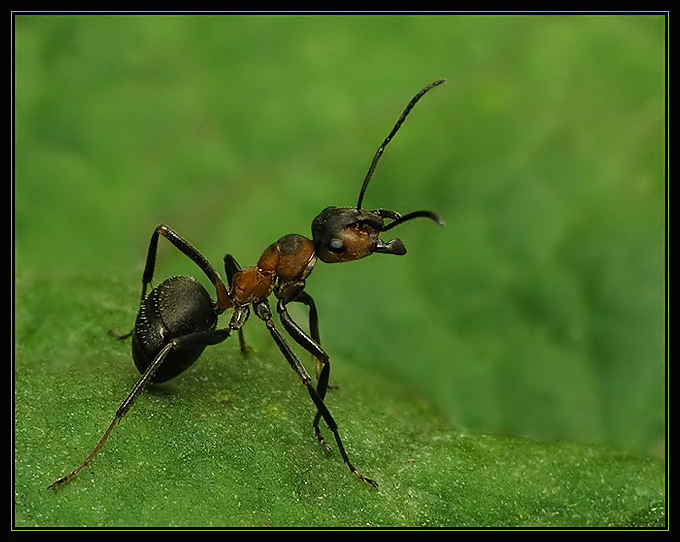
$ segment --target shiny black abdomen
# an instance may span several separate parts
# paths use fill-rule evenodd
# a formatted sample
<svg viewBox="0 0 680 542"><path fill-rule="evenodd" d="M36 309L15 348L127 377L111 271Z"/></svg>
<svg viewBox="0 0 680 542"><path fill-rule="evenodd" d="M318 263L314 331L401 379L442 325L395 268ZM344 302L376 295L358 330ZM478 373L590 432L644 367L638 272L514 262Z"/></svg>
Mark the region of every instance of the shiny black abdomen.
<svg viewBox="0 0 680 542"><path fill-rule="evenodd" d="M214 330L217 323L217 317L212 300L206 289L197 281L191 277L179 276L167 279L152 290L142 302L136 320L132 340L132 353L135 364L140 373L144 372L161 350L169 341L189 334ZM196 361L206 346L194 346L171 351L152 379L153 382L164 382L180 374Z"/></svg>

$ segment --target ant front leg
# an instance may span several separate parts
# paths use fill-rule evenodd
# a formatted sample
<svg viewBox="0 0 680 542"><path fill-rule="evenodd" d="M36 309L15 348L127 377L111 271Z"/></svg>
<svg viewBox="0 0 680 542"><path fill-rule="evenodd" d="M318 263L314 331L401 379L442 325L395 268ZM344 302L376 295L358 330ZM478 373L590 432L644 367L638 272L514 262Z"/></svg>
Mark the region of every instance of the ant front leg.
<svg viewBox="0 0 680 542"><path fill-rule="evenodd" d="M321 345L318 320L318 314L315 302L311 295L302 289L292 301L293 302L301 303L307 306L309 310L309 324L310 336L317 345ZM317 380L321 378L321 373L324 367L324 363L320 360L312 353L316 363L316 372ZM338 385L327 384L328 389L337 389ZM326 358L325 364L329 363L328 358Z"/></svg>
<svg viewBox="0 0 680 542"><path fill-rule="evenodd" d="M303 290L302 289L292 301L294 302L301 303L307 306L309 310L309 329L311 337L316 344L320 346L321 344L318 321L318 312L314 300L310 294ZM318 380L324 364L318 359L316 358L316 374Z"/></svg>
<svg viewBox="0 0 680 542"><path fill-rule="evenodd" d="M277 293L278 298L277 311L284 328L296 343L312 354L317 364L317 385L316 390L322 400L325 398L328 387L330 368L330 358L320 345L318 326L318 314L312 297L303 290L305 283L301 281L282 285ZM291 317L286 306L290 300L307 304L310 308L310 332L312 336L307 335ZM321 417L321 411L317 410L313 422L314 431L319 443L327 452L332 451L320 431L319 424Z"/></svg>
<svg viewBox="0 0 680 542"><path fill-rule="evenodd" d="M328 356L321 347L318 319L318 314L314 300L311 295L304 290L305 281L293 281L280 284L275 292L278 299L277 310L285 329L297 343L311 353L316 362L317 381L322 382L322 373L328 373L324 376L325 381L317 389L322 397L325 397L328 381L328 374L330 369ZM304 332L288 313L287 305L292 302L302 303L309 308L309 336Z"/></svg>
<svg viewBox="0 0 680 542"><path fill-rule="evenodd" d="M353 474L363 481L377 488L379 484L361 474L354 466L349 459L339 434L337 425L330 412L324 403L322 398L314 386L311 378L279 331L277 329L272 319L272 314L267 300L254 304L255 313L258 317L263 320L272 337L288 362L296 373L307 390L318 411L333 434L342 458L345 463Z"/></svg>

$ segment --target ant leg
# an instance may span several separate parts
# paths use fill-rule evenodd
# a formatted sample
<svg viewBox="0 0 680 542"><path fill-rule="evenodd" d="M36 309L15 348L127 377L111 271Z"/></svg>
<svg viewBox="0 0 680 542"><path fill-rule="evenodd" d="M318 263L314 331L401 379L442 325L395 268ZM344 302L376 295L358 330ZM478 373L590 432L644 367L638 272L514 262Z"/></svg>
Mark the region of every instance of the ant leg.
<svg viewBox="0 0 680 542"><path fill-rule="evenodd" d="M161 224L155 228L150 241L145 268L143 274L141 300L145 298L147 289L152 280L155 267L158 239L159 235L164 237L170 242L179 250L193 261L204 273L215 287L217 298L217 309L220 313L232 306L227 290L221 278L207 259L194 247L187 241L167 225Z"/></svg>
<svg viewBox="0 0 680 542"><path fill-rule="evenodd" d="M342 458L345 463L353 474L363 481L377 488L378 486L376 482L362 475L353 465L349 459L339 434L337 425L331 414L325 405L321 397L314 386L311 378L294 353L284 338L276 328L272 318L271 310L266 300L254 305L256 315L265 322L266 326L277 345L292 368L296 373L307 390L317 409L321 414L328 427L333 433Z"/></svg>
<svg viewBox="0 0 680 542"><path fill-rule="evenodd" d="M318 314L315 303L311 295L302 289L291 299L282 296L278 301L277 308L283 325L286 330L297 343L311 353L316 362L316 367L317 379L320 380L325 367L329 362L328 356L321 347L320 335L318 324ZM289 302L298 302L306 305L309 309L309 335L306 334L294 321L286 308ZM326 374L326 381L323 386L323 391L316 387L323 399L325 395L328 379Z"/></svg>
<svg viewBox="0 0 680 542"><path fill-rule="evenodd" d="M141 301L145 299L147 289L152 280L154 274L157 252L158 238L161 234L199 267L213 284L216 290L217 301L216 310L220 313L229 308L232 304L221 278L206 258L194 247L167 225L161 224L155 228L150 241L147 257L142 279ZM134 330L124 334L112 327L109 332L120 341L131 337Z"/></svg>
<svg viewBox="0 0 680 542"><path fill-rule="evenodd" d="M305 291L301 291L293 300L294 302L298 302L306 305L309 309L309 321L310 333L313 339L317 344L321 344L318 322L318 314L315 303L311 295Z"/></svg>
<svg viewBox="0 0 680 542"><path fill-rule="evenodd" d="M322 399L324 399L328 388L330 365L329 357L320 346L320 336L318 324L318 314L315 303L311 295L304 291L304 282L290 283L284 288L279 291L280 298L277 307L282 324L290 336L301 346L311 353L316 363L317 391ZM309 307L309 325L311 338L296 324L287 311L286 306L290 301L303 303ZM319 427L321 413L317 410L313 423L315 434L320 444L326 451L330 453L330 448L323 437Z"/></svg>
<svg viewBox="0 0 680 542"><path fill-rule="evenodd" d="M321 343L318 322L318 314L314 300L311 295L304 290L305 281L291 281L280 285L276 291L276 295L279 300L277 308L282 319L284 327L290 326L297 329L292 331L287 329L291 335L300 345L308 350L316 361L316 375L318 381L323 368L323 364L328 363L328 357L324 352L320 358L317 353L320 349ZM286 305L291 302L296 302L301 303L307 306L309 310L309 332L312 341L317 344L310 349L307 345L310 339L295 323L287 312ZM304 335L302 343L295 337Z"/></svg>
<svg viewBox="0 0 680 542"><path fill-rule="evenodd" d="M299 294L291 301L301 303L307 306L309 310L309 328L311 337L317 345L321 345L318 321L318 312L314 300L310 294L303 290L299 292ZM316 375L318 379L322 370L322 362L316 358Z"/></svg>
<svg viewBox="0 0 680 542"><path fill-rule="evenodd" d="M137 383L117 410L112 421L92 451L80 465L70 473L51 484L48 489L56 490L74 478L94 460L112 432L132 406L135 401L147 386L170 352L184 347L201 346L206 346L219 343L227 339L231 331L231 327L226 329L216 330L191 334L172 340L161 349L152 362L142 375Z"/></svg>
<svg viewBox="0 0 680 542"><path fill-rule="evenodd" d="M126 333L121 333L117 328L113 327L109 329L109 333L116 339L117 339L121 341L125 340L131 337L134 331L135 330L132 330Z"/></svg>
<svg viewBox="0 0 680 542"><path fill-rule="evenodd" d="M322 401L325 397L328 387L330 368L330 363L328 355L321 347L315 339L309 337L297 324L288 313L285 300L279 299L277 305L277 309L279 316L284 328L291 337L301 346L311 353L317 361L317 368L318 374L316 390ZM319 425L321 417L321 411L317 410L313 422L314 431L318 441L327 452L330 452L330 448L323 437L320 430ZM318 326L315 332L318 338ZM294 299L298 300L300 294ZM312 313L310 309L310 322ZM314 330L310 332L314 335Z"/></svg>
<svg viewBox="0 0 680 542"><path fill-rule="evenodd" d="M305 304L309 309L309 321L310 335L317 345L321 345L318 323L318 314L314 300L310 294L303 290L293 300L293 302L299 302ZM329 383L330 362L326 355L325 363L312 353L316 363L317 389L320 393L321 397L325 398L326 389L338 389L337 385ZM327 447L322 437L318 431L318 424L320 420L320 413L317 411L314 421L315 430L322 446Z"/></svg>
<svg viewBox="0 0 680 542"><path fill-rule="evenodd" d="M305 305L309 308L309 326L311 338L320 346L321 344L318 321L318 312L314 300L310 294L303 290L291 301L301 303ZM317 381L319 378L323 368L323 363L317 358L314 355L316 363L316 371ZM338 386L328 383L328 389L337 389Z"/></svg>
<svg viewBox="0 0 680 542"><path fill-rule="evenodd" d="M233 286L233 278L241 269L241 267L236 260L231 254L227 254L224 258L225 271L226 273L229 290L231 290ZM248 354L248 348L245 342L243 329L239 327L238 332L239 343L241 352L245 358Z"/></svg>

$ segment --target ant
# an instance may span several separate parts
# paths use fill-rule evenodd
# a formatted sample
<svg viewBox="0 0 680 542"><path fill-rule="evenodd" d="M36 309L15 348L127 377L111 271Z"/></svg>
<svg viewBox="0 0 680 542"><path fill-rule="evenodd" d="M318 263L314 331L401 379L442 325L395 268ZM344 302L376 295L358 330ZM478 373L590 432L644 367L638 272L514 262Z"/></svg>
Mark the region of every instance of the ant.
<svg viewBox="0 0 680 542"><path fill-rule="evenodd" d="M324 402L328 386L330 368L329 357L320 345L317 310L313 298L303 288L318 259L328 263L354 261L374 253L405 255L406 249L399 237L383 243L379 235L411 219L423 217L442 225L441 218L429 211L416 211L404 215L385 209L370 211L362 208L363 197L384 150L417 102L429 91L446 80L437 80L424 88L413 97L375 154L363 182L356 207L327 207L312 222L312 240L297 234L286 235L266 248L256 265L242 269L230 253L223 257L228 287L208 260L195 248L169 226L161 224L153 232L143 273L140 308L132 331L117 338L131 338L133 360L142 376L117 410L113 419L92 451L75 470L54 482L49 488L55 490L72 480L93 461L114 429L149 383L164 382L182 373L198 359L206 347L223 342L234 332L238 333L242 353L246 352L242 329L252 310L264 323L278 347L307 390L317 410L312 424L317 439L324 450L331 451L319 428L321 418L332 433L343 461L354 475L367 484L377 487L377 483L359 472L351 462L344 447L335 421ZM196 279L186 276L177 276L166 279L146 294L155 272L158 237L164 237L198 266L215 288L216 301ZM276 307L281 324L290 337L317 360L317 381L316 385L274 323L268 298L273 293L276 298ZM309 335L288 314L287 305L292 302L301 303L309 308ZM233 311L227 327L217 328L218 317L228 309Z"/></svg>

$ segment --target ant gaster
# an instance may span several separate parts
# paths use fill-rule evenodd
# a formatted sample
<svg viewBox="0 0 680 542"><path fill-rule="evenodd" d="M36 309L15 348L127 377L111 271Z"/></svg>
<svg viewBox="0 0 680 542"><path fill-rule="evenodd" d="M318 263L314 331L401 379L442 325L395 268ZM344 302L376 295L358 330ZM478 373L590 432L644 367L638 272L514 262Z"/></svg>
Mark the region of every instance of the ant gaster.
<svg viewBox="0 0 680 542"><path fill-rule="evenodd" d="M412 212L404 215L385 209L370 211L362 208L363 197L382 153L413 107L424 94L445 81L440 79L427 86L413 97L375 154L363 182L356 207L327 207L312 222L312 240L297 234L286 235L265 250L256 265L242 269L230 254L224 260L228 288L205 256L167 225L159 225L152 234L143 275L140 307L133 330L120 338L132 337L132 355L141 377L116 412L112 421L90 454L75 470L53 483L49 488L56 489L70 481L92 462L114 429L147 385L166 381L181 373L197 360L206 347L226 340L234 331L238 332L242 352L246 352L242 329L251 309L264 323L275 342L307 390L316 408L313 426L317 439L326 450L330 450L318 426L322 418L332 433L342 458L353 474L366 483L377 487L377 483L363 475L352 465L343 445L336 423L324 402L328 386L330 366L328 354L320 346L317 311L313 298L303 288L318 259L328 263L353 261L377 253L401 255L407 253L404 244L397 238L384 242L379 235L412 218L425 217L442 224L438 216L428 211ZM162 282L146 295L154 273L159 235L164 237L198 266L214 286L217 299L213 301L205 288L195 279L185 276L172 277ZM293 340L316 358L318 367L316 385L274 323L268 299L273 292L277 300L276 307L283 328ZM292 302L302 303L309 308L309 335L297 325L288 313L287 305ZM218 317L228 309L233 311L227 327L217 329Z"/></svg>

